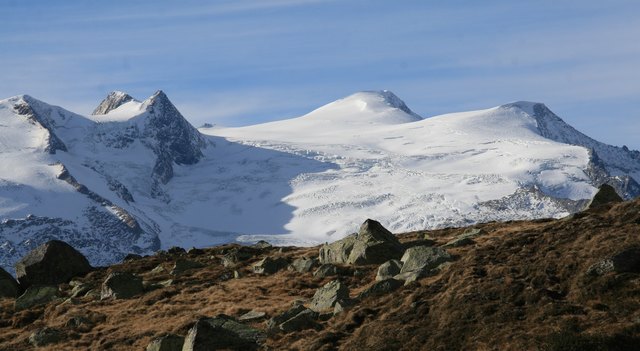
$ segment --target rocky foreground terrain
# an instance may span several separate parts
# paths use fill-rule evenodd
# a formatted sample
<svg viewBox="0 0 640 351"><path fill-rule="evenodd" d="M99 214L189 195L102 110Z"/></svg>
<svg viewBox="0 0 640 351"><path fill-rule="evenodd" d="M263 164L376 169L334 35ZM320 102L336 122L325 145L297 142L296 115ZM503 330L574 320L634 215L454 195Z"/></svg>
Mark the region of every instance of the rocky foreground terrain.
<svg viewBox="0 0 640 351"><path fill-rule="evenodd" d="M177 247L148 256L129 255L122 263L107 267L90 268L85 258L64 242L52 241L31 252L16 265L17 284L8 273L0 276L0 350L209 350L214 349L271 350L637 350L640 344L640 200L610 203L602 190L588 210L563 219L485 223L469 227L405 233L394 236L375 221L367 219L358 233L334 243L313 248L274 247L264 242L251 246L230 245L186 250Z"/></svg>

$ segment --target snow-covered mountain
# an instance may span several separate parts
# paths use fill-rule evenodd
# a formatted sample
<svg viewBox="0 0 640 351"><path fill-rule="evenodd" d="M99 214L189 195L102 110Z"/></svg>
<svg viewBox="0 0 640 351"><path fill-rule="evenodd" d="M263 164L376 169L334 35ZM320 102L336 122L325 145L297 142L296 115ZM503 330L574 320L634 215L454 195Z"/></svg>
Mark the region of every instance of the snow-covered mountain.
<svg viewBox="0 0 640 351"><path fill-rule="evenodd" d="M266 239L276 243L312 244L339 239L353 231L365 218L377 218L393 232L461 225L496 220L563 216L580 209L602 183L610 183L627 199L640 195L640 153L600 143L571 128L541 103L517 102L484 110L443 115L424 119L410 110L399 98L389 91L356 93L297 118L239 128L195 128L191 126L161 90L142 102L123 92L112 92L90 116L82 116L24 95L0 100L0 265L7 267L36 245L55 237L67 241L87 254L94 265L116 262L129 252L145 253L172 246L205 246L229 241Z"/></svg>

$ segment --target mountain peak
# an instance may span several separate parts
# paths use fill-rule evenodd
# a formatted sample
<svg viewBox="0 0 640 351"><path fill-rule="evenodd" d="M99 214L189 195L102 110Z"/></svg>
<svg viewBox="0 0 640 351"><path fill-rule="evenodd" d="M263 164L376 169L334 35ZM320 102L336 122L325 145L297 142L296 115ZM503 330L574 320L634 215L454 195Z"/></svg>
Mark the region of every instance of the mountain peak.
<svg viewBox="0 0 640 351"><path fill-rule="evenodd" d="M133 97L126 93L121 91L111 91L107 96L92 113L92 115L104 115L126 103L130 101L136 101Z"/></svg>

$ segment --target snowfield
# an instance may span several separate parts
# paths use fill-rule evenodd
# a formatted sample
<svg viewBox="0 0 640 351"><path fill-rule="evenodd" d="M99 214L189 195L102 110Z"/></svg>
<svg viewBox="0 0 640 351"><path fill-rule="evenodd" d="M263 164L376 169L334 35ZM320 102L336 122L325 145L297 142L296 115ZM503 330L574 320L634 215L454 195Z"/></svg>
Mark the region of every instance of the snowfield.
<svg viewBox="0 0 640 351"><path fill-rule="evenodd" d="M626 198L639 196L640 158L637 152L600 143L571 128L540 103L517 102L484 110L450 114L422 119L389 91L357 93L317 109L302 117L239 128L192 128L161 91L141 103L121 91L110 94L92 116L81 116L23 95L0 101L0 230L0 265L8 267L33 246L54 237L66 240L88 255L93 264L113 263L129 252L147 253L172 246L204 246L233 241L247 242L264 239L276 244L312 245L341 238L353 232L366 218L374 218L394 232L467 225L478 222L565 216L580 209L602 183L611 183Z"/></svg>

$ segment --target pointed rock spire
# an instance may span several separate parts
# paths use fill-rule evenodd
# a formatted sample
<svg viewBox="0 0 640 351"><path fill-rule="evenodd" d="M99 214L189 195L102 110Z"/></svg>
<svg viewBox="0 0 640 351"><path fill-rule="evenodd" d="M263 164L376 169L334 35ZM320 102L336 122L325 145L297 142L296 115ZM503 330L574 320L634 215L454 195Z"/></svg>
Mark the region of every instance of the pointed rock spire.
<svg viewBox="0 0 640 351"><path fill-rule="evenodd" d="M136 100L128 94L120 91L114 91L108 94L108 95L99 105L92 113L92 115L102 115L106 114L122 105L127 102Z"/></svg>

